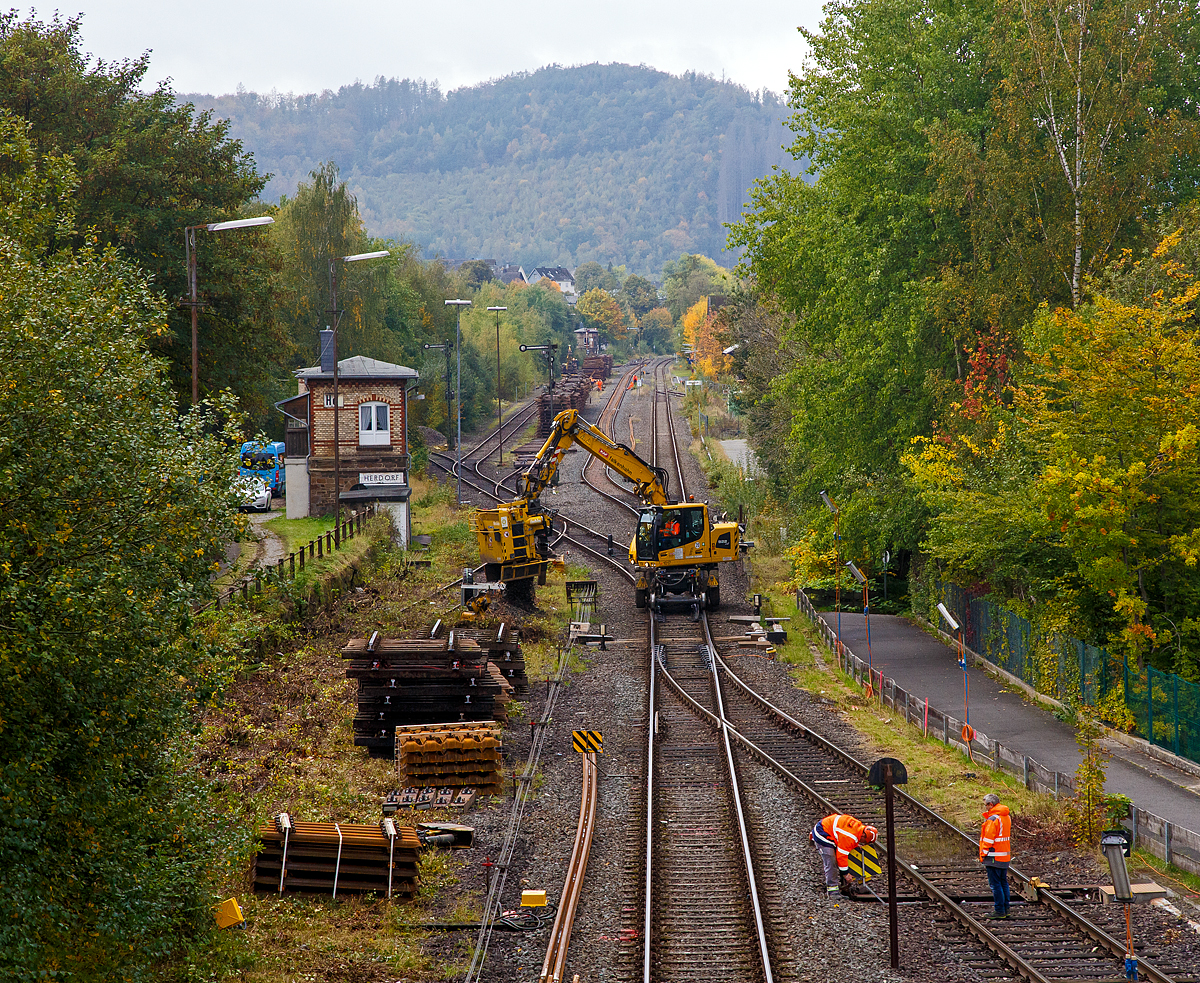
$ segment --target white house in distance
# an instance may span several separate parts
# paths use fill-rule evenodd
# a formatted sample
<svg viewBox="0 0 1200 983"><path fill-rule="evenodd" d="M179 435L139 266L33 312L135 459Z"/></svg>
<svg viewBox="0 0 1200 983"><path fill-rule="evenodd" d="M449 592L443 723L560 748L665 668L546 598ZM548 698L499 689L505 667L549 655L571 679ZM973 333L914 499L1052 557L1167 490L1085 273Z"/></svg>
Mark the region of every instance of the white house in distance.
<svg viewBox="0 0 1200 983"><path fill-rule="evenodd" d="M406 546L410 533L408 473L411 461L407 444L407 395L420 379L417 372L411 368L361 356L338 360L338 441L340 462L337 492L344 507L349 508L374 500L384 504L392 513L399 536ZM286 443L287 518L333 514L335 501L333 372L331 332L322 331L322 365L296 370L299 394L275 405L287 416Z"/></svg>
<svg viewBox="0 0 1200 983"><path fill-rule="evenodd" d="M527 281L531 286L543 279L548 279L555 283L569 303L573 304L577 299L574 278L570 271L563 267L536 267L528 276Z"/></svg>

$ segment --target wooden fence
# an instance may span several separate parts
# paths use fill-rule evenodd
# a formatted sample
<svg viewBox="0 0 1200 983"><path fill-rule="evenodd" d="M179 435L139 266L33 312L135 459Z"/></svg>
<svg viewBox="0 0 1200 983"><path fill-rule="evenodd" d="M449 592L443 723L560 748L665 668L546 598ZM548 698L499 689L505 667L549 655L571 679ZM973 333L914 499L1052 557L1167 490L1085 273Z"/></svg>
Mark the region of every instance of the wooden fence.
<svg viewBox="0 0 1200 983"><path fill-rule="evenodd" d="M963 721L931 705L928 699L916 697L854 654L844 642L839 643L835 631L821 618L805 592L799 591L796 597L797 606L816 626L825 645L835 656L842 671L862 686L870 685L872 696L904 718L910 724L920 729L926 737L932 737L968 756L971 761L1022 776L1026 788L1055 795L1074 795L1076 787L1074 776L1046 768L1027 755L1008 747L975 729L967 740ZM1132 833L1135 845L1183 869L1200 875L1200 834L1141 809L1135 804L1124 824Z"/></svg>
<svg viewBox="0 0 1200 983"><path fill-rule="evenodd" d="M306 560L311 563L335 552L346 542L361 534L366 522L378 513L378 504L373 502L359 510L348 512L342 519L341 524L324 532L297 550L280 559L274 567L256 568L247 574L236 584L224 591L219 591L214 599L197 609L202 611L214 606L219 611L223 603L231 603L239 593L243 600L248 600L250 596L261 593L264 587L272 583L281 584L294 578L306 568Z"/></svg>

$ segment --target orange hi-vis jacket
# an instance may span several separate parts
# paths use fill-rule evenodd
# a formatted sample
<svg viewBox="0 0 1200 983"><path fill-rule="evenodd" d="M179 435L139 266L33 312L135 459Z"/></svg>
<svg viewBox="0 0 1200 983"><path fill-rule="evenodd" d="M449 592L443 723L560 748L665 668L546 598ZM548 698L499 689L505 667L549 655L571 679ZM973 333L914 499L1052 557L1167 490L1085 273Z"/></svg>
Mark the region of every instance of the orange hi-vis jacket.
<svg viewBox="0 0 1200 983"><path fill-rule="evenodd" d="M983 823L979 846L979 856L980 862L990 866L1008 866L1012 858L1010 838L1011 823L1010 812L1007 806L999 803L983 814Z"/></svg>
<svg viewBox="0 0 1200 983"><path fill-rule="evenodd" d="M839 870L843 872L848 871L848 855L858 846L866 825L851 815L833 814L822 819L813 830L813 837L820 844L836 847L836 859Z"/></svg>

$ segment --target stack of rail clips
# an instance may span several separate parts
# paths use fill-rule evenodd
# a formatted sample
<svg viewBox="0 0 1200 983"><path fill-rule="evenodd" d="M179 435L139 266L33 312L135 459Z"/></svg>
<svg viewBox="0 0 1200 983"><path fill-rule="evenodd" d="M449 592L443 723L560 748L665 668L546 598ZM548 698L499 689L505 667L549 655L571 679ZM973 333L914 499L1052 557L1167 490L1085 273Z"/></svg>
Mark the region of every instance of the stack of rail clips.
<svg viewBox="0 0 1200 983"><path fill-rule="evenodd" d="M507 720L506 706L514 689L499 667L489 662L490 651L460 631L451 631L447 639L434 638L393 640L379 638L379 634L350 641L341 654L350 661L346 676L358 680L358 710L353 723L355 745L366 747L372 756L387 757L394 755L396 726L416 724L445 724L449 722Z"/></svg>
<svg viewBox="0 0 1200 983"><path fill-rule="evenodd" d="M451 789L474 789L477 794L500 794L502 790L502 730L497 723L480 721L471 723L402 726L396 728L395 745L397 771L400 786L406 789L438 789L443 797L452 795ZM449 797L445 805L453 807L453 800Z"/></svg>
<svg viewBox="0 0 1200 983"><path fill-rule="evenodd" d="M298 892L332 895L373 892L385 897L409 899L415 896L417 884L417 860L421 844L415 828L396 824L392 819L385 819L377 825L296 822L286 813L280 813L273 822L261 825L258 835L263 845L254 859L253 884L255 892L269 893Z"/></svg>

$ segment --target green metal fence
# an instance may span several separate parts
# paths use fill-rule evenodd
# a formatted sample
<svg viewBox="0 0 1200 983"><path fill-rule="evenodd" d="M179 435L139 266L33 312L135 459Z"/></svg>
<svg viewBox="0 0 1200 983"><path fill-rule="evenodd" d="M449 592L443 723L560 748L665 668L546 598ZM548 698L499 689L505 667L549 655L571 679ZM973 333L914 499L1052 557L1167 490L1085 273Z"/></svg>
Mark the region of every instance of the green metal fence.
<svg viewBox="0 0 1200 983"><path fill-rule="evenodd" d="M1136 722L1137 734L1153 744L1200 763L1200 686L1177 676L1148 667L1141 669L1129 666L1126 659L1072 637L1037 633L1030 621L988 600L970 597L961 587L939 583L940 597L963 627L963 643L994 664L1023 680L1038 691L1073 706L1099 707L1116 690Z"/></svg>

